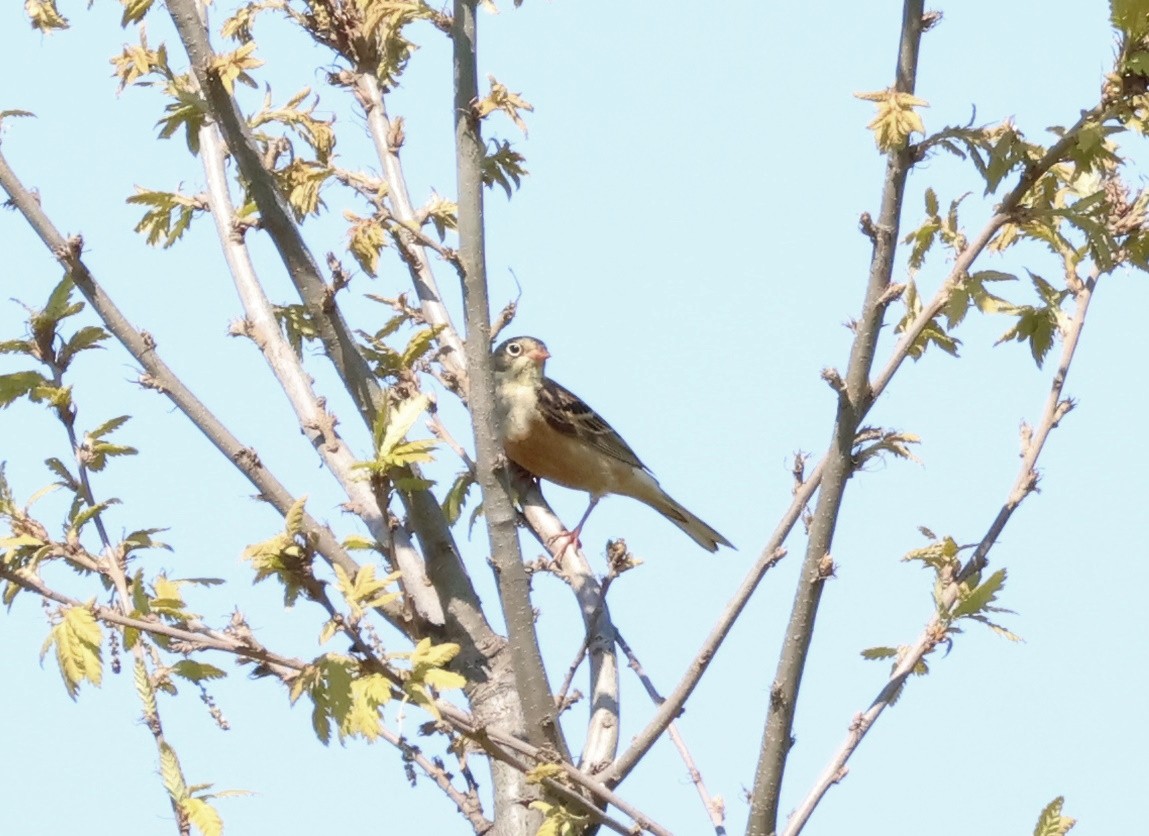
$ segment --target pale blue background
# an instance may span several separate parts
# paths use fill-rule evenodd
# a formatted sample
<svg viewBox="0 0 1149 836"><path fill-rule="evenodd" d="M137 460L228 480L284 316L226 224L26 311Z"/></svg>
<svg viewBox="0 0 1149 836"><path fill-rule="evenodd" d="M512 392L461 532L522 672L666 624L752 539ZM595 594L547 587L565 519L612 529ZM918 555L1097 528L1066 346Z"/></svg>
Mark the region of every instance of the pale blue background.
<svg viewBox="0 0 1149 836"><path fill-rule="evenodd" d="M876 213L883 164L865 127L873 110L851 94L891 83L901 4L894 2L828 4L529 2L482 19L480 74L491 73L535 104L527 143L503 120L490 124L525 153L531 175L510 204L496 191L488 202L490 269L496 306L524 288L515 331L544 337L554 356L548 371L606 414L674 495L740 546L710 557L658 516L623 498L603 502L583 536L593 558L608 537L623 535L647 565L616 583L610 596L616 620L660 689L669 691L789 501L788 461L795 450L823 451L835 407L819 369L844 363L868 268L869 244L855 229L861 211ZM1042 806L1062 793L1082 835L1134 832L1143 791L1145 626L1143 321L1146 278L1123 271L1102 281L1067 392L1080 401L1042 457L1042 491L1025 502L991 559L1011 572L1001 603L1019 613L1003 620L1027 641L1023 645L971 629L875 728L811 822L808 833L1028 834ZM84 233L89 265L135 323L155 335L166 360L318 515L349 531L337 494L318 467L252 345L224 336L239 311L207 217L170 253L150 250L132 228L142 212L122 202L134 187L202 189L203 176L181 141L154 142L159 97L136 89L117 97L107 60L135 35L119 30L119 4L63 2L75 29L46 38L28 30L17 2L0 8L0 107L34 110L39 118L8 123L3 151L63 231ZM918 524L967 542L979 540L1016 477L1019 421L1037 419L1049 383L1020 345L990 347L1008 322L973 319L961 329L962 361L935 352L903 370L870 419L921 436L922 463L877 464L851 481L797 719L783 808L795 804L885 679L886 665L860 659L863 647L912 642L930 614L930 577L898 557L922 544ZM470 832L436 789L406 787L397 753L383 744L322 747L313 737L305 705L290 711L282 687L245 681L242 669L211 690L233 729L218 733L190 687L160 708L189 780L254 791L254 797L219 802L229 834ZM277 517L167 402L133 387L133 362L115 346L78 364L82 427L128 411L137 417L119 436L143 452L96 478L96 492L125 500L108 518L114 532L164 525L175 551L146 558L176 576L217 575L237 583L188 595L192 607L219 624L238 605L270 647L315 656L320 611L305 604L285 613L276 587L250 587L241 548L276 531ZM1 623L0 798L7 833L172 834L174 825L128 674L69 702L51 659L41 668L36 654L47 627L38 602L22 595ZM1036 141L1092 104L1115 47L1103 3L1017 1L948 3L944 22L924 39L919 87L927 127L1011 117ZM774 664L803 546L795 536L689 705L681 727L711 791L726 797L731 834L742 830ZM414 196L453 193L449 49L444 37L423 26L412 33L423 45L391 107L408 119L405 160ZM356 114L322 80L328 56L271 26L257 31L278 102L308 84L339 117L341 162L371 166ZM676 834L708 833L708 824L676 753L661 742L621 792ZM39 461L66 452L60 431L41 409L20 405L0 414L0 452L19 498L50 481ZM40 305L59 271L16 214L0 213L0 296ZM968 191L962 220L971 234L988 213L977 178L950 157L933 157L912 176L907 193L906 229L916 225L926 184L946 203ZM563 585L548 576L536 581L546 648L558 681L578 645L576 610ZM344 247L340 196L328 191L331 216L307 229L317 254ZM650 709L640 686L625 678L624 740L643 725ZM495 604L480 530L464 549L489 605ZM406 274L389 261L379 282L358 279L352 289L390 294L406 287ZM314 369L354 443L365 438L319 362ZM290 292L265 241L257 243L264 277L282 301ZM175 64L183 62L162 9L148 17L150 42L169 41ZM584 497L553 488L547 491L566 520L581 513ZM0 334L18 331L22 307L0 303ZM928 293L948 269L939 255L919 277ZM1053 278L1060 266L1040 253L1023 263ZM354 318L368 326L385 313L366 302ZM981 266L1019 270L1013 257ZM567 726L578 740L581 705ZM1020 284L1010 298L1033 301Z"/></svg>

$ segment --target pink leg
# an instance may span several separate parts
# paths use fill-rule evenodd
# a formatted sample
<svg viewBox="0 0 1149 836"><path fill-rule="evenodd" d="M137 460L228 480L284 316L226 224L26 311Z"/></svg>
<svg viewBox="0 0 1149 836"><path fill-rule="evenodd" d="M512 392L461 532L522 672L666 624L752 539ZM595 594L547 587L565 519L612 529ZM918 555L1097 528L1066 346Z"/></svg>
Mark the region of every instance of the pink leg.
<svg viewBox="0 0 1149 836"><path fill-rule="evenodd" d="M601 497L596 496L592 496L589 504L585 512L573 531L567 531L560 534L552 539L551 545L555 546L555 551L556 557L561 555L566 548L572 545L577 547L581 547L580 535L582 529L594 508ZM562 543L561 547L557 544Z"/></svg>

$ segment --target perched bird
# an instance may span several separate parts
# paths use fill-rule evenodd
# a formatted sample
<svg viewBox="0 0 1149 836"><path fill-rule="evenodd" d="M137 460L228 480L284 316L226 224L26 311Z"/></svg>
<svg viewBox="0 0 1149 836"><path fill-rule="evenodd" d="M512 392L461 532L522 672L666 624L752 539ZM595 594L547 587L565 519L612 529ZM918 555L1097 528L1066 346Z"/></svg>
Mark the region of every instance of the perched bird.
<svg viewBox="0 0 1149 836"><path fill-rule="evenodd" d="M589 506L570 537L575 541L595 505L606 494L621 494L640 500L670 520L702 547L714 553L720 545L732 547L728 540L669 496L629 446L607 422L573 393L544 375L544 366L550 355L543 341L524 336L508 339L498 346L493 357L499 432L508 458L536 477L591 494Z"/></svg>

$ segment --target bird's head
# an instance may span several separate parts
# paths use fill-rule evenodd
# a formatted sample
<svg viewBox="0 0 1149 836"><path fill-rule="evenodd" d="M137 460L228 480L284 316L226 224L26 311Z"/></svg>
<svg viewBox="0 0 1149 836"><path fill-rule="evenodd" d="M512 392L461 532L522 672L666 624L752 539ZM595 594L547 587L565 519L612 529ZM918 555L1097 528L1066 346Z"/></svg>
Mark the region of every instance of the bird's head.
<svg viewBox="0 0 1149 836"><path fill-rule="evenodd" d="M498 346L493 355L493 367L496 375L506 375L519 380L537 380L542 378L546 361L551 355L542 341L528 336L520 336L506 340Z"/></svg>

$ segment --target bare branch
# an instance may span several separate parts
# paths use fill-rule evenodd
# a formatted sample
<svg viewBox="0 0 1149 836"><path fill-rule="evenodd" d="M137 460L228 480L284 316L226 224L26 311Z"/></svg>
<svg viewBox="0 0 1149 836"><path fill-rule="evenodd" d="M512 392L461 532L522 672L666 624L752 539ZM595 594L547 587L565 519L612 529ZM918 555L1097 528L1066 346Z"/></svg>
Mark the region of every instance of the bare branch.
<svg viewBox="0 0 1149 836"><path fill-rule="evenodd" d="M505 460L496 430L494 386L490 352L490 318L486 276L481 163L484 151L477 117L471 104L478 96L476 76L476 28L474 0L455 0L452 27L455 87L454 102L459 215L460 260L465 269L464 306L467 330L466 359L470 381L468 399L474 427L478 482L482 491L489 541L514 663L515 682L523 707L527 739L536 745L553 747L566 760L569 756L556 713L536 635L528 578L523 566L515 523L517 519L504 480L497 474Z"/></svg>
<svg viewBox="0 0 1149 836"><path fill-rule="evenodd" d="M489 832L494 826L493 822L485 818L476 793L471 792L463 793L455 786L444 768L427 757L419 748L386 727L381 727L380 736L402 752L403 756L419 766L428 777L442 790L471 825L475 833L481 836Z"/></svg>
<svg viewBox="0 0 1149 836"><path fill-rule="evenodd" d="M724 832L725 806L722 801L711 796L687 746L678 729L677 722L673 721L668 726L668 735L683 761L699 795L704 808L718 836L723 836ZM663 699L646 673L636 655L620 633L617 638L618 644L627 657L629 665L641 681L649 697L656 705L661 703Z"/></svg>
<svg viewBox="0 0 1149 836"><path fill-rule="evenodd" d="M588 725L583 751L579 760L581 769L596 775L615 758L619 746L621 699L619 669L615 646L615 630L603 590L581 548L560 548L561 535L567 530L543 498L538 484L533 481L518 480L515 488L521 492L523 515L538 541L549 549L558 566L561 577L570 584L577 600L585 631L584 643L590 658L589 670L590 690Z"/></svg>
<svg viewBox="0 0 1149 836"><path fill-rule="evenodd" d="M747 836L767 836L775 831L784 769L792 744L792 726L799 690L826 575L821 562L830 550L846 485L853 472L852 451L858 428L871 402L869 378L886 308L882 301L891 281L898 238L902 203L907 175L915 159L907 141L888 154L879 214L873 229L874 245L862 312L858 319L829 449L826 455L822 478L794 600L773 684L751 800ZM902 93L914 93L918 54L923 27L924 0L904 0L895 89Z"/></svg>
<svg viewBox="0 0 1149 836"><path fill-rule="evenodd" d="M1099 276L1096 272L1077 293L1075 313L1065 332L1062 352L1058 368L1054 375L1039 424L1025 447L1018 473L1004 503L971 557L944 593L938 607L943 611L949 609L956 600L960 582L986 566L989 553L1018 505L1032 490L1036 464L1050 433L1062 416L1063 389L1085 322L1089 306ZM875 722L901 691L908 677L927 653L933 650L946 631L939 617L935 615L912 646L902 655L885 685L870 706L852 720L847 737L804 799L794 810L784 832L785 836L798 836L828 789L840 779L850 758Z"/></svg>

